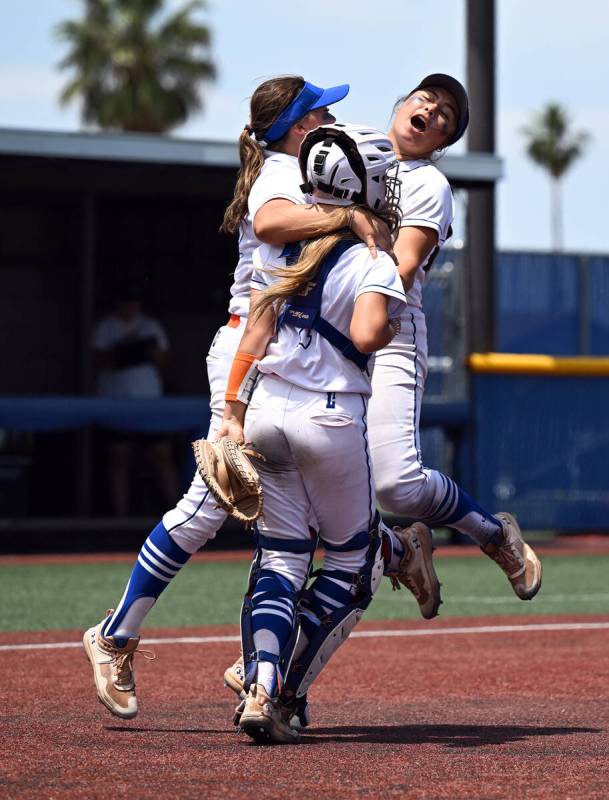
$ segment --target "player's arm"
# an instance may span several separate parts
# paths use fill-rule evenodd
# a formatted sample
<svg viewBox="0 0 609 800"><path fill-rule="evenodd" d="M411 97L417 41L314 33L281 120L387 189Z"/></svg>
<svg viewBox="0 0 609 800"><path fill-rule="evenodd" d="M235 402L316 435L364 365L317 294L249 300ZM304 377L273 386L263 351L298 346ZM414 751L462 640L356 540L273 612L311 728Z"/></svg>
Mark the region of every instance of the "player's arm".
<svg viewBox="0 0 609 800"><path fill-rule="evenodd" d="M305 205L296 203L284 198L277 198L268 201L256 212L253 223L254 233L259 240L271 245L281 245L291 242L305 240L330 233L345 227L350 227L359 239L367 245L373 257L377 256L377 246L384 251L391 253L393 245L390 233L386 224L368 210L358 207L340 207L322 204Z"/></svg>
<svg viewBox="0 0 609 800"><path fill-rule="evenodd" d="M438 236L436 230L430 227L414 226L408 226L400 227L398 238L394 246L394 252L397 259L398 270L406 292L412 287L416 271L421 263L425 260L437 244Z"/></svg>
<svg viewBox="0 0 609 800"><path fill-rule="evenodd" d="M250 314L229 374L225 398L226 400L222 424L216 437L228 436L240 443L244 443L243 427L247 405L238 399L241 388L247 380L248 375L254 364L264 356L269 343L275 333L276 315L273 306L268 307L260 316L256 312L256 299L259 294L258 290L252 290L250 300Z"/></svg>
<svg viewBox="0 0 609 800"><path fill-rule="evenodd" d="M389 320L388 309L389 297L385 294L369 291L358 296L356 300L350 326L350 336L353 343L360 352L371 353L383 348L393 339L399 329L399 325Z"/></svg>

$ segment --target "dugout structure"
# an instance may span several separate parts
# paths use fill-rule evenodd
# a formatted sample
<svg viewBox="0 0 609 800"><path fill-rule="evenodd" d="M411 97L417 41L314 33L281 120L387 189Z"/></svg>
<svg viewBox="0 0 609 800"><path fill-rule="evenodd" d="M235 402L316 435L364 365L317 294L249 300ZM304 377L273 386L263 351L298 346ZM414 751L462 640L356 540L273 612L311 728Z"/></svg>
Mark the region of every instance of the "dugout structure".
<svg viewBox="0 0 609 800"><path fill-rule="evenodd" d="M192 435L199 432L206 419L204 357L216 329L225 322L231 274L237 259L237 239L217 233L223 214L232 193L239 161L236 144L131 134L75 134L22 130L0 130L0 178L4 189L0 202L0 364L0 426L5 444L16 429L29 436L29 453L4 451L0 469L0 515L7 529L14 529L15 520L44 527L46 516L52 526L68 515L90 516L92 488L90 425L149 429L151 425ZM90 396L93 384L90 350L91 326L109 307L114 287L126 276L147 279L148 307L168 330L172 351L167 397L152 411L134 403L101 406ZM463 156L447 155L438 163L456 190L492 187L501 174L501 160L492 155L471 153ZM443 396L441 389L424 415L424 424L437 428L445 424L458 431L467 419L463 396Z"/></svg>

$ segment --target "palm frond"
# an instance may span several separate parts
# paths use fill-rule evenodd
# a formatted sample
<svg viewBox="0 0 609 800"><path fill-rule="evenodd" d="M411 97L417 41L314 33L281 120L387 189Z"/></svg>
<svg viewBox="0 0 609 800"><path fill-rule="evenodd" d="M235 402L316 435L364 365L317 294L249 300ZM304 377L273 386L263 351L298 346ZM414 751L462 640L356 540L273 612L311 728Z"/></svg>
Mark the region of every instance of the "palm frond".
<svg viewBox="0 0 609 800"><path fill-rule="evenodd" d="M570 132L569 127L569 122L567 114L561 106L555 103L549 103L534 119L531 125L523 127L521 131L527 141L526 152L533 161L544 168L555 178L560 178L583 153L590 136L585 132Z"/></svg>
<svg viewBox="0 0 609 800"><path fill-rule="evenodd" d="M192 15L207 6L200 0L191 0L165 20L158 19L163 11L164 0L87 0L83 19L65 21L56 27L55 36L69 45L68 51L58 66L73 73L60 94L60 102L67 103L80 99L82 120L105 127L161 132L185 121L190 112L202 106L201 83L214 79L216 72L208 53L211 36L208 28L193 19Z"/></svg>

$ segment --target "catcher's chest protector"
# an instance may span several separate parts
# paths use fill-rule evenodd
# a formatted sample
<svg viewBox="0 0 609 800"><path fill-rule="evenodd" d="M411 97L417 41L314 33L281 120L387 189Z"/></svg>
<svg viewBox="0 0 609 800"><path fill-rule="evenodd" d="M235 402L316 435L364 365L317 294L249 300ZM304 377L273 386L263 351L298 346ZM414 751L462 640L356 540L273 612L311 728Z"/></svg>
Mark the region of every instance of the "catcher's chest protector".
<svg viewBox="0 0 609 800"><path fill-rule="evenodd" d="M283 311L279 318L277 328L285 324L301 329L314 329L342 353L344 357L355 363L362 370L366 369L370 356L361 352L356 348L351 340L321 316L321 305L324 286L331 271L337 264L341 256L351 248L359 243L352 240L342 240L336 244L323 261L314 280L304 294L293 296L285 306ZM285 251L286 259L292 256Z"/></svg>

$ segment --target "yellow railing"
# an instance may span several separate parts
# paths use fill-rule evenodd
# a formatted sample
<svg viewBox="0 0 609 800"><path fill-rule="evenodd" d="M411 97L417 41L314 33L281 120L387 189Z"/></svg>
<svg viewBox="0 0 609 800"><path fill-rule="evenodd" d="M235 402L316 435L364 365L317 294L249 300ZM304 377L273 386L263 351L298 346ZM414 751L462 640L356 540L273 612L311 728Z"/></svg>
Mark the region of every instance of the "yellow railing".
<svg viewBox="0 0 609 800"><path fill-rule="evenodd" d="M480 374L514 374L568 376L605 377L609 375L609 358L601 357L559 357L537 354L481 353L472 353L469 357L468 363L472 372Z"/></svg>

